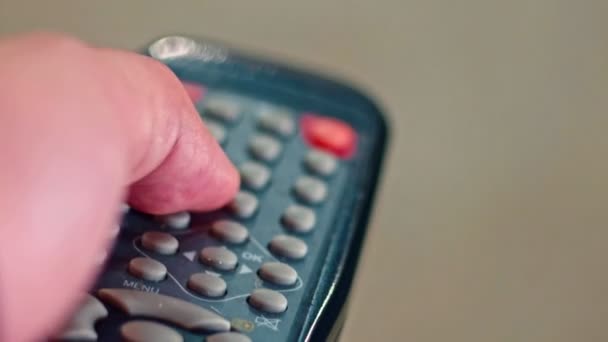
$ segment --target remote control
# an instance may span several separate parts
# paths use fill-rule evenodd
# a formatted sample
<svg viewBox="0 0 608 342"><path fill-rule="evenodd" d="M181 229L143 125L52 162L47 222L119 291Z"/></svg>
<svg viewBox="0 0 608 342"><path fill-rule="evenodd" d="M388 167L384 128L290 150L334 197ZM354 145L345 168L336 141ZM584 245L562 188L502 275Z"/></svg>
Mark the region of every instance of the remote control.
<svg viewBox="0 0 608 342"><path fill-rule="evenodd" d="M210 213L184 212L161 216L154 216L126 207L116 241L104 262L103 271L92 289L56 339L68 341L287 341L315 341L336 340L343 324L348 295L367 227L387 142L387 125L381 110L368 96L340 82L199 38L168 36L155 41L147 47L146 54L164 63L180 78L206 125L241 173L241 189L229 205Z"/></svg>

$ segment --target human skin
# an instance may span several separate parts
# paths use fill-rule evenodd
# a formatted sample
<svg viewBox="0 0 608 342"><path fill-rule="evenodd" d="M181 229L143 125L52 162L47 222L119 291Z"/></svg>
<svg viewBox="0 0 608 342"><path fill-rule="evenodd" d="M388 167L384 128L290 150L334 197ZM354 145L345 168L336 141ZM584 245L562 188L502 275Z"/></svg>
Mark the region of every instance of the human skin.
<svg viewBox="0 0 608 342"><path fill-rule="evenodd" d="M91 285L98 272L97 259L111 242L109 236L119 220L120 204L125 201L137 209L154 214L162 214L185 210L205 211L223 206L233 197L239 186L238 173L203 124L179 80L163 65L147 57L128 52L90 46L80 40L60 34L36 32L0 39L0 235L0 341L32 341L53 334L77 305L81 295Z"/></svg>

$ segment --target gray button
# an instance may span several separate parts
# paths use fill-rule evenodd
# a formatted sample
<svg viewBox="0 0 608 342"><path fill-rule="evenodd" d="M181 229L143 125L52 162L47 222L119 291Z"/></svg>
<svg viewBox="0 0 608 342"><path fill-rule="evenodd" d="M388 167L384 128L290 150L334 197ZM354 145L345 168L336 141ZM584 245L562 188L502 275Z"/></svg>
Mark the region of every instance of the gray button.
<svg viewBox="0 0 608 342"><path fill-rule="evenodd" d="M260 190L266 186L269 182L271 173L269 169L265 166L259 163L253 162L246 162L241 164L239 168L241 178L244 184L248 187L255 190Z"/></svg>
<svg viewBox="0 0 608 342"><path fill-rule="evenodd" d="M246 335L235 332L222 332L224 333L220 333L208 336L206 340L208 342L251 342L252 340L247 336Z"/></svg>
<svg viewBox="0 0 608 342"><path fill-rule="evenodd" d="M166 321L172 323L189 330L199 329L213 331L229 331L230 327L230 322L218 315L210 311L199 306L174 297L148 292L126 289L102 289L97 292L101 300L113 305L124 312L132 316L143 316L150 317Z"/></svg>
<svg viewBox="0 0 608 342"><path fill-rule="evenodd" d="M164 280L167 274L167 270L166 266L159 262L150 258L144 257L136 257L129 262L128 269L131 274L136 277L142 279L150 281L159 281Z"/></svg>
<svg viewBox="0 0 608 342"><path fill-rule="evenodd" d="M305 158L305 164L308 169L313 172L319 175L324 176L329 176L335 171L337 167L337 163L336 159L332 156L324 152L317 150L310 150L307 154Z"/></svg>
<svg viewBox="0 0 608 342"><path fill-rule="evenodd" d="M243 191L239 191L235 197L229 205L229 209L237 216L241 218L248 218L252 216L256 211L258 207L258 201L256 197L252 194L248 192Z"/></svg>
<svg viewBox="0 0 608 342"><path fill-rule="evenodd" d="M295 126L293 116L290 112L283 110L275 110L271 111L265 111L260 114L258 123L260 127L273 133L280 135L284 137L291 135L294 131Z"/></svg>
<svg viewBox="0 0 608 342"><path fill-rule="evenodd" d="M239 116L240 112L240 106L235 102L227 98L219 97L211 97L206 100L204 104L203 113L208 116L221 120L225 122L233 122L237 120Z"/></svg>
<svg viewBox="0 0 608 342"><path fill-rule="evenodd" d="M282 285L286 286L295 284L298 276L296 271L290 266L284 263L278 262L266 262L260 267L258 275L264 280L277 285Z"/></svg>
<svg viewBox="0 0 608 342"><path fill-rule="evenodd" d="M142 235L141 242L144 248L159 254L168 255L175 254L179 246L178 240L173 236L167 233L151 231L152 232L146 232Z"/></svg>
<svg viewBox="0 0 608 342"><path fill-rule="evenodd" d="M237 222L228 220L220 220L213 223L211 229L211 234L222 241L234 244L239 244L245 242L248 238L249 234L247 229L241 224Z"/></svg>
<svg viewBox="0 0 608 342"><path fill-rule="evenodd" d="M183 229L187 228L190 222L191 217L189 212L181 212L165 215L159 216L159 219L165 223L168 226L173 229Z"/></svg>
<svg viewBox="0 0 608 342"><path fill-rule="evenodd" d="M72 340L87 341L97 341L97 334L94 326L97 320L107 317L108 312L102 303L97 299L87 293L83 302L78 310L72 318L68 326L57 338L66 341Z"/></svg>
<svg viewBox="0 0 608 342"><path fill-rule="evenodd" d="M281 152L281 145L279 141L267 135L256 135L250 140L249 145L249 149L252 154L258 159L265 161L273 161L278 157Z"/></svg>
<svg viewBox="0 0 608 342"><path fill-rule="evenodd" d="M292 259L300 259L306 256L308 249L306 243L300 239L293 237L285 235L276 235L270 242L269 246L269 250L274 254Z"/></svg>
<svg viewBox="0 0 608 342"><path fill-rule="evenodd" d="M201 250L200 255L200 260L206 265L214 268L218 270L227 271L232 270L236 267L238 260L237 256L231 251L224 247L206 247Z"/></svg>
<svg viewBox="0 0 608 342"><path fill-rule="evenodd" d="M191 275L189 279L187 284L188 288L197 293L207 297L221 297L226 293L227 287L226 283L223 279L218 276L213 275L205 273L196 273Z"/></svg>
<svg viewBox="0 0 608 342"><path fill-rule="evenodd" d="M327 194L327 188L324 182L318 179L312 177L306 176L302 176L295 182L294 190L298 198L303 201L310 204L317 204L321 202L326 198Z"/></svg>
<svg viewBox="0 0 608 342"><path fill-rule="evenodd" d="M120 329L120 332L125 341L130 342L183 342L183 337L177 331L167 326L152 321L137 320L133 321L130 321L122 325Z"/></svg>
<svg viewBox="0 0 608 342"><path fill-rule="evenodd" d="M205 123L206 126L211 135L214 137L219 144L223 144L226 140L226 132L225 128L221 125L215 122L206 120Z"/></svg>
<svg viewBox="0 0 608 342"><path fill-rule="evenodd" d="M288 302L284 295L279 292L273 290L260 288L252 291L248 299L248 303L252 306L261 311L264 311L270 313L279 313L284 312L287 308Z"/></svg>
<svg viewBox="0 0 608 342"><path fill-rule="evenodd" d="M282 221L285 227L288 229L298 233L305 233L310 232L313 228L315 224L316 220L316 216L314 211L310 208L295 204L288 207L285 211L282 216Z"/></svg>

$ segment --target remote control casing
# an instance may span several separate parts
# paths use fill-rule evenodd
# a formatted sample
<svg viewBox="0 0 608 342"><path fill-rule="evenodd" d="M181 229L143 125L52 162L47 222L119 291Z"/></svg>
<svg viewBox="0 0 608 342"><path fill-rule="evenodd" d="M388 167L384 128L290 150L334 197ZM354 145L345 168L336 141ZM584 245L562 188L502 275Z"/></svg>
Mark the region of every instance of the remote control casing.
<svg viewBox="0 0 608 342"><path fill-rule="evenodd" d="M223 147L236 165L252 159L246 148L248 139L257 131L254 109L267 104L295 112L296 132L293 138L280 140L283 148L279 160L267 165L272 171L271 185L262 191L252 191L259 199L259 212L252 218L239 221L249 229L250 239L245 245L228 246L239 258L239 264L233 272L218 272L198 262L198 253L202 247L223 245L208 234L210 223L219 218L234 218L224 209L211 213L194 213L189 229L171 232L181 241L178 254L167 256L157 255L142 248L139 240L143 232L150 230L170 231L151 216L133 210L125 215L117 241L106 262L104 270L90 294L102 288L127 288L173 296L217 312L231 322L234 330L241 331L255 341L323 341L336 339L343 324L347 299L365 236L388 140L387 122L382 110L370 97L344 82L333 80L315 73L246 53L206 39L183 36L171 36L159 39L148 46L145 53L165 63L182 81L205 86L206 92L202 101L196 104L202 111L206 98L226 95L253 113L244 112L236 123L226 125L228 139ZM298 177L307 173L301 162L309 148L299 129L301 113L314 113L339 119L352 127L357 134L356 149L352 157L340 158L336 173L324 180L328 186L328 198L321 204L312 206L318 215L315 230L309 234L296 235L308 243L309 251L305 259L297 261L286 260L267 251L268 241L278 234L286 233L279 219L286 204L297 203L290 187ZM189 274L203 271L217 273L227 281L229 290L225 297L218 299L206 299L189 291L185 285ZM283 293L289 301L288 311L278 314L262 313L247 304L247 296L256 286L274 289ZM139 256L148 256L165 264L171 277L158 283L144 281L131 276L126 270L129 260ZM265 283L255 272L266 261L279 261L287 263L297 269L299 278L295 286L283 287ZM132 318L109 305L110 315L96 324L100 341L120 340L119 326ZM166 322L159 321L179 331L186 341L200 341L205 333L188 331Z"/></svg>

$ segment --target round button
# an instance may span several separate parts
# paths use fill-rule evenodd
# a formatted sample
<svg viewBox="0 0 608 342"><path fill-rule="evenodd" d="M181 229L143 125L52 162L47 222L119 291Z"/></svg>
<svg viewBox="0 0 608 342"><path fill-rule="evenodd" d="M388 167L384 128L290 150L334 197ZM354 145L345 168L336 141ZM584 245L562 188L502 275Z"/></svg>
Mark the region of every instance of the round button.
<svg viewBox="0 0 608 342"><path fill-rule="evenodd" d="M139 320L134 320L121 325L120 332L124 340L128 342L183 342L183 337L178 332L169 327L156 322Z"/></svg>
<svg viewBox="0 0 608 342"><path fill-rule="evenodd" d="M234 244L239 244L244 242L248 239L249 235L248 230L241 224L237 222L228 220L220 220L213 223L211 229L211 234L222 241Z"/></svg>
<svg viewBox="0 0 608 342"><path fill-rule="evenodd" d="M142 246L148 250L155 252L159 254L168 255L175 254L179 246L178 240L173 236L167 233L161 232L147 232L142 235L141 243L142 241Z"/></svg>
<svg viewBox="0 0 608 342"><path fill-rule="evenodd" d="M189 212L179 212L173 214L163 215L158 218L168 226L173 229L186 229L190 222L191 217Z"/></svg>
<svg viewBox="0 0 608 342"><path fill-rule="evenodd" d="M318 204L324 201L328 194L327 186L324 182L316 178L311 177L307 176L302 176L296 180L294 187L294 191L299 199L309 204Z"/></svg>
<svg viewBox="0 0 608 342"><path fill-rule="evenodd" d="M308 169L313 172L319 175L324 176L328 176L335 172L337 165L337 160L331 155L320 150L312 149L307 154L305 158L305 164Z"/></svg>
<svg viewBox="0 0 608 342"><path fill-rule="evenodd" d="M308 249L306 243L300 239L293 237L285 235L277 235L270 241L269 248L271 252L277 255L292 259L300 259L306 256Z"/></svg>
<svg viewBox="0 0 608 342"><path fill-rule="evenodd" d="M259 270L258 274L263 280L267 281L276 285L280 285L287 286L295 284L298 276L296 271L290 266L284 263L278 262L267 262L262 265Z"/></svg>
<svg viewBox="0 0 608 342"><path fill-rule="evenodd" d="M284 295L279 292L273 290L260 288L253 290L248 299L248 303L255 308L261 311L272 313L280 313L284 312L287 308L288 302Z"/></svg>
<svg viewBox="0 0 608 342"><path fill-rule="evenodd" d="M282 148L280 142L268 135L261 134L253 137L250 141L249 145L249 149L255 158L268 162L272 161L278 158L281 152Z"/></svg>
<svg viewBox="0 0 608 342"><path fill-rule="evenodd" d="M221 278L217 276L205 273L197 273L190 276L187 284L188 288L195 292L204 296L213 298L222 296L226 293L227 287L226 282Z"/></svg>
<svg viewBox="0 0 608 342"><path fill-rule="evenodd" d="M295 204L288 207L285 211L282 216L282 222L285 227L290 230L297 233L306 233L310 232L313 228L315 224L316 220L316 216L314 211L307 207Z"/></svg>
<svg viewBox="0 0 608 342"><path fill-rule="evenodd" d="M164 280L167 274L167 270L166 266L159 262L150 258L144 257L136 257L129 262L128 267L129 272L134 276L138 278L150 281L159 281Z"/></svg>
<svg viewBox="0 0 608 342"><path fill-rule="evenodd" d="M245 219L249 218L257 211L258 205L258 199L252 194L248 192L244 191L239 191L232 201L229 203L228 207L233 214L240 218Z"/></svg>
<svg viewBox="0 0 608 342"><path fill-rule="evenodd" d="M224 247L206 247L201 250L200 255L200 260L206 265L214 268L218 270L227 271L232 270L236 267L238 260L237 256L231 251Z"/></svg>

